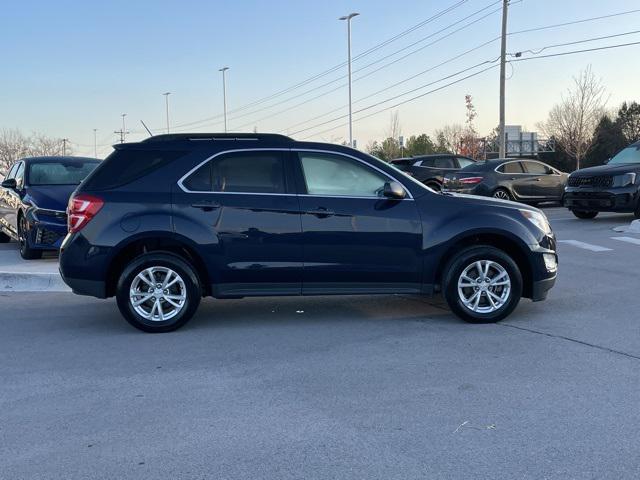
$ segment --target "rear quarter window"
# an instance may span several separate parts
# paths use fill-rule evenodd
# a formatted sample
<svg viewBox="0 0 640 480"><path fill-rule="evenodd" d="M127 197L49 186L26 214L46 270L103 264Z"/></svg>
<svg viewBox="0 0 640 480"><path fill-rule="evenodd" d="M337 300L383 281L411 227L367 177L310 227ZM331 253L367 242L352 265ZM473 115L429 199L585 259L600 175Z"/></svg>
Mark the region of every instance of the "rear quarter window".
<svg viewBox="0 0 640 480"><path fill-rule="evenodd" d="M185 155L187 152L177 151L125 149L115 151L104 160L87 178L83 183L83 188L87 190L106 190L116 188L125 185L143 177L160 168Z"/></svg>

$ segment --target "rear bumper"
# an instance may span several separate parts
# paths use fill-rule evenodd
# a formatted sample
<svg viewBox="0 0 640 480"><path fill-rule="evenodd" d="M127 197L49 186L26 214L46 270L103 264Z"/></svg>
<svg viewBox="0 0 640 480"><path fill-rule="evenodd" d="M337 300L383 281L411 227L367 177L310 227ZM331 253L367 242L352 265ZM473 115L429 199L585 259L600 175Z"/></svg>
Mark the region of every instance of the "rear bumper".
<svg viewBox="0 0 640 480"><path fill-rule="evenodd" d="M67 235L62 243L59 260L59 272L64 282L77 294L103 298L107 297L106 281L108 272L109 248L91 246L80 233Z"/></svg>
<svg viewBox="0 0 640 480"><path fill-rule="evenodd" d="M608 211L611 212L634 212L638 205L639 197L637 185L628 187L596 190L598 189L577 188L567 187L563 197L563 205L572 210Z"/></svg>

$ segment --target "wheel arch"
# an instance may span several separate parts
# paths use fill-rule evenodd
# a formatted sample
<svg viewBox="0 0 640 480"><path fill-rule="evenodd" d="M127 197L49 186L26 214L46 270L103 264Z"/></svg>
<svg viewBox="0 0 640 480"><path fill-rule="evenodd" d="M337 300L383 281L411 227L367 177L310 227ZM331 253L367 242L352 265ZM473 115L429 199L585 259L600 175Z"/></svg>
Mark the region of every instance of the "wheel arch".
<svg viewBox="0 0 640 480"><path fill-rule="evenodd" d="M110 260L106 278L106 297L115 296L118 279L125 267L135 258L146 253L169 253L177 256L192 266L198 277L204 295L211 295L210 275L205 266L205 261L187 238L176 234L168 235L156 232L134 238L119 246L117 251Z"/></svg>
<svg viewBox="0 0 640 480"><path fill-rule="evenodd" d="M523 283L523 296L527 298L531 298L533 287L533 274L531 265L527 257L526 245L522 245L516 240L507 235L500 233L491 233L483 232L481 233L473 233L456 239L442 254L436 270L435 277L438 291L442 291L442 282L448 266L459 252L469 247L488 246L500 249L509 255L517 265L522 275Z"/></svg>

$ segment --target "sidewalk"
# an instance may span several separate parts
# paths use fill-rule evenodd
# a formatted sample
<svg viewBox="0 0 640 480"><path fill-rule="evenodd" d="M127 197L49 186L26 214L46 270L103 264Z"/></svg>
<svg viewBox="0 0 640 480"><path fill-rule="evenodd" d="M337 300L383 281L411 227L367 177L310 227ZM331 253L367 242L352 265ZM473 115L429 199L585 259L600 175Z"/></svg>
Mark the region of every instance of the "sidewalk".
<svg viewBox="0 0 640 480"><path fill-rule="evenodd" d="M42 260L24 260L20 257L17 244L12 242L8 244L0 244L0 292L17 291L47 291L58 292L70 290L63 282L58 272L58 258L53 254L47 252Z"/></svg>

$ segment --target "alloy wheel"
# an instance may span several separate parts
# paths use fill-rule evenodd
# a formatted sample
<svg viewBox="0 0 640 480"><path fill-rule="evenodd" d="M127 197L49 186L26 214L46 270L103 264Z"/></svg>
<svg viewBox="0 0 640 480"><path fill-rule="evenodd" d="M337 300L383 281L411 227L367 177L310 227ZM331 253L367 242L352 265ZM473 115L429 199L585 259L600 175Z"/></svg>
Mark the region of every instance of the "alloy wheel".
<svg viewBox="0 0 640 480"><path fill-rule="evenodd" d="M506 200L510 200L510 196L509 195L506 191L502 190L496 190L498 191L494 192L493 197L496 198Z"/></svg>
<svg viewBox="0 0 640 480"><path fill-rule="evenodd" d="M187 299L187 293L184 280L174 271L170 268L157 266L147 268L138 273L134 278L130 287L129 298L132 308L144 319L155 322L163 322L171 319L180 313L186 305Z"/></svg>
<svg viewBox="0 0 640 480"><path fill-rule="evenodd" d="M487 260L478 260L466 267L458 278L458 295L460 300L465 307L473 312L484 314L492 313L500 309L508 302L511 289L511 280L508 273L504 267L495 261Z"/></svg>

